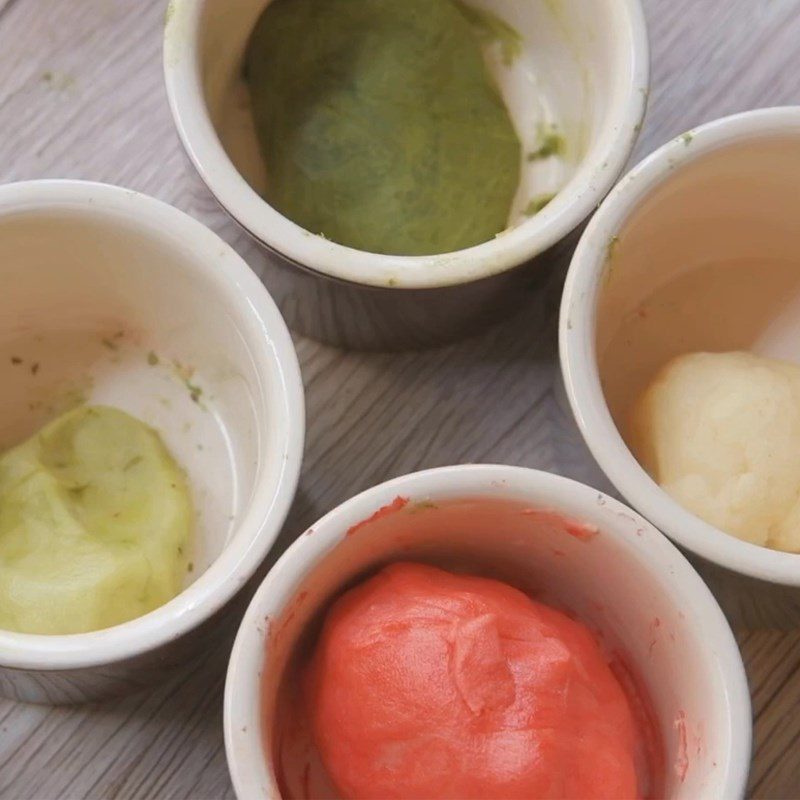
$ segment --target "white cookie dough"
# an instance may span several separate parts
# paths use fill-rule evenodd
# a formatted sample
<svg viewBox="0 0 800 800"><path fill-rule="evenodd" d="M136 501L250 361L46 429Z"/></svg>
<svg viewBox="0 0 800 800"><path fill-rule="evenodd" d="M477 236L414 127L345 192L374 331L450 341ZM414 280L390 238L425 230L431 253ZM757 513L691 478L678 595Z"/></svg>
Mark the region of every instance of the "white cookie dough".
<svg viewBox="0 0 800 800"><path fill-rule="evenodd" d="M653 477L677 502L709 523L741 539L778 550L800 552L800 366L740 352L725 353L697 353L680 356L666 364L636 403L631 419L630 442L638 459Z"/></svg>

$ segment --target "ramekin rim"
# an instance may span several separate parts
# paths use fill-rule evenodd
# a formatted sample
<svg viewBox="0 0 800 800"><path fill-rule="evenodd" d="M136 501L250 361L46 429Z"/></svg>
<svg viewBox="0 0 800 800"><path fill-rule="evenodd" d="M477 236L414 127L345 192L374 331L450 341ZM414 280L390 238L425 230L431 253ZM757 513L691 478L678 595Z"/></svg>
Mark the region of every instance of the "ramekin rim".
<svg viewBox="0 0 800 800"><path fill-rule="evenodd" d="M437 288L473 282L513 269L556 245L589 215L619 176L633 148L644 117L649 87L649 49L645 20L640 0L619 0L625 23L621 26L630 78L625 91L616 104L614 119L608 126L611 135L605 150L596 155L596 163L579 172L545 210L513 230L498 235L494 240L454 253L417 257L380 255L350 248L311 234L276 211L251 188L230 161L212 126L200 87L198 40L203 4L190 0L172 0L164 37L164 71L169 103L180 139L188 155L209 190L228 214L262 245L305 271L348 283L399 290Z"/></svg>
<svg viewBox="0 0 800 800"><path fill-rule="evenodd" d="M612 419L603 394L596 360L594 333L597 300L609 242L617 235L637 205L672 172L713 151L754 138L783 135L792 130L800 131L800 106L779 106L738 113L703 124L667 142L633 167L611 192L588 224L574 253L565 284L560 311L559 342L561 368L570 404L583 438L600 467L623 496L658 528L679 544L710 562L746 576L788 586L800 586L800 555L773 550L737 539L693 515L674 500L651 479L629 450Z"/></svg>
<svg viewBox="0 0 800 800"><path fill-rule="evenodd" d="M45 180L21 181L0 186L0 217L22 211L71 208L93 215L111 215L154 234L167 218L173 235L182 237L183 244L194 252L193 263L225 292L230 309L252 331L247 344L257 358L253 359L259 381L265 386L270 382L278 389L270 399L270 408L279 418L279 451L269 459L278 465L272 481L260 470L248 509L236 531L250 534L232 538L221 554L196 581L167 603L143 616L100 631L67 635L42 635L0 631L0 666L25 670L71 670L114 663L156 649L183 636L224 606L255 571L278 536L293 499L299 476L305 431L304 397L298 359L288 330L270 294L242 258L214 232L184 212L160 200L141 193L108 184L79 180Z"/></svg>
<svg viewBox="0 0 800 800"><path fill-rule="evenodd" d="M266 776L273 781L266 759L256 764L244 758L237 744L238 734L261 741L262 731L251 728L241 732L241 713L252 708L252 697L237 694L243 680L260 693L260 674L249 657L258 644L262 664L269 625L263 624L265 615L272 617L286 607L302 579L336 546L351 525L389 503L397 496L437 496L431 489L432 480L460 487L455 493L467 497L479 495L479 484L485 489L516 483L521 494L524 483L530 491L546 491L554 495L570 493L588 506L590 501L622 515L651 534L647 545L637 536L627 539L620 533L613 534L617 540L637 551L647 563L648 569L657 574L657 565L669 559L681 572L673 579L681 584L681 591L675 590L696 616L703 613L705 642L709 657L725 681L724 693L728 715L727 735L731 746L725 774L721 781L725 790L721 797L743 796L747 783L752 745L751 722L751 700L741 654L728 622L709 588L684 556L659 530L621 502L591 487L560 475L524 467L490 464L468 464L428 469L400 476L367 489L338 505L310 527L307 535L302 535L286 550L256 591L241 621L230 657L226 678L223 707L226 755L238 800L257 800L270 795L250 792L250 788ZM275 594L275 584L282 582L290 584L283 602Z"/></svg>

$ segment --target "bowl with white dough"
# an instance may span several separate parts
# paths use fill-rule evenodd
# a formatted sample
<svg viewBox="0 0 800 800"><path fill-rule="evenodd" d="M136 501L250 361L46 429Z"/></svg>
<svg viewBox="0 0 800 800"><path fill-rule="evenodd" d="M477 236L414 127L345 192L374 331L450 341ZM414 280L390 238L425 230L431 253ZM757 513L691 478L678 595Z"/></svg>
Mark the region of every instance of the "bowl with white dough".
<svg viewBox="0 0 800 800"><path fill-rule="evenodd" d="M800 107L785 107L749 112L712 122L678 136L635 167L606 199L587 228L573 258L563 298L560 337L563 372L569 398L585 440L602 469L628 501L680 545L702 559L701 566L735 622L791 626L800 621L800 346L800 250L795 233L800 201L796 188L800 170L795 154L800 141Z"/></svg>

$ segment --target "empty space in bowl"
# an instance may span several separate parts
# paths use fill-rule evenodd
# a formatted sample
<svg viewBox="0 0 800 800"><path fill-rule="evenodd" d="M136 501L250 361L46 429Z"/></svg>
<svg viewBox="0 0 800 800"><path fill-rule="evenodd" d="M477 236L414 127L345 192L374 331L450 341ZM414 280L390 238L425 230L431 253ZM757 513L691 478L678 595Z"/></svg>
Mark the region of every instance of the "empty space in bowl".
<svg viewBox="0 0 800 800"><path fill-rule="evenodd" d="M715 764L725 765L729 743L725 737L726 700L715 669L710 668L702 631L690 620L693 609L683 606L669 585L680 579L675 572L688 569L674 550L657 571L642 558L641 545L668 548L655 530L598 494L585 520L572 519L549 507L537 507L522 499L502 500L478 497L431 502L426 498L410 498L408 503L397 501L377 516L349 531L294 589L294 598L279 617L269 620L269 633L262 691L264 748L275 757L277 779L284 797L324 796L326 778L297 710L303 706L302 692L297 683L328 604L343 590L388 561L422 560L448 569L499 578L575 616L595 631L624 683L635 686L651 710L666 765L656 796L695 798L724 777L715 775ZM613 529L621 539L606 534Z"/></svg>
<svg viewBox="0 0 800 800"><path fill-rule="evenodd" d="M486 61L499 86L521 141L521 182L510 213L509 226L513 228L530 218L525 212L531 202L558 192L574 178L584 161L591 162L596 153L607 148L612 137L633 136L633 132L611 127L612 101L630 90L629 55L617 30L628 23L628 11L614 0L604 0L589 8L580 0L532 0L523 4L515 0L470 0L468 6L492 13L512 27L522 37L518 53L509 59L501 41L488 41L484 47ZM255 191L262 195L268 180L269 166L264 164L258 146L247 89L243 77L243 56L254 24L268 3L263 0L207 0L200 25L199 58L206 103L216 132L231 162ZM544 158L535 156L553 130L564 140L564 154Z"/></svg>
<svg viewBox="0 0 800 800"><path fill-rule="evenodd" d="M0 387L0 449L19 443L61 412L81 403L105 404L125 410L155 428L187 474L196 511L195 542L187 584L200 575L222 551L240 513L245 510L255 480L260 441L258 418L261 392L249 352L230 309L208 278L191 263L187 249L169 235L144 231L121 216L63 208L12 213L0 218Z"/></svg>
<svg viewBox="0 0 800 800"><path fill-rule="evenodd" d="M797 221L800 216L798 144L796 137L776 134L716 149L674 168L665 179L641 202L610 243L597 310L596 344L600 377L610 413L625 438L632 405L663 365L677 355L691 352L744 350L800 363L800 241L797 236ZM687 135L685 148L695 146Z"/></svg>

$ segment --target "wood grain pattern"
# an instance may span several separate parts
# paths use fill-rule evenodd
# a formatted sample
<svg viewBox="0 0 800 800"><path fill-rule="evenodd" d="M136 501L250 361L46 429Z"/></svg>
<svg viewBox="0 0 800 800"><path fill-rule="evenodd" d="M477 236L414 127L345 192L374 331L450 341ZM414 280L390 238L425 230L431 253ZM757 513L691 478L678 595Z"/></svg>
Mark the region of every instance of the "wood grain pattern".
<svg viewBox="0 0 800 800"><path fill-rule="evenodd" d="M470 341L420 354L388 355L346 353L302 339L296 340L308 397L308 431L305 467L296 502L276 553L324 511L375 482L422 467L472 461L504 462L554 470L608 490L608 484L583 447L563 398L556 355L557 280L534 297L524 314ZM165 0L0 0L0 181L42 177L78 177L118 183L160 197L208 223L257 267L259 261L252 246L221 212L186 162L173 129L162 84L160 52ZM221 730L221 695L227 647L221 647L150 692L86 707L45 708L0 701L0 799L47 800L58 798L231 798ZM797 43L800 39L800 0L645 0L652 48L653 80L647 122L635 154L637 159L676 134L712 118L753 107L796 102L800 97ZM793 746L800 732L800 632L740 631L756 704L756 745L751 794L759 798L800 798L800 759Z"/></svg>

